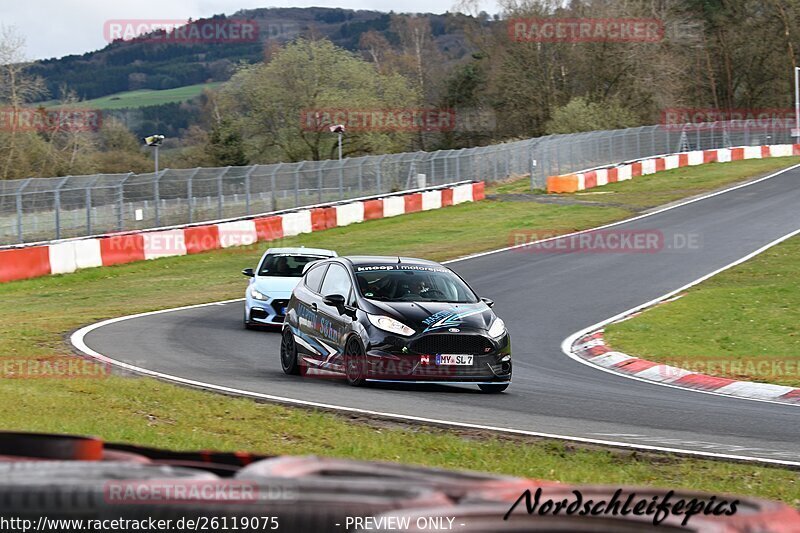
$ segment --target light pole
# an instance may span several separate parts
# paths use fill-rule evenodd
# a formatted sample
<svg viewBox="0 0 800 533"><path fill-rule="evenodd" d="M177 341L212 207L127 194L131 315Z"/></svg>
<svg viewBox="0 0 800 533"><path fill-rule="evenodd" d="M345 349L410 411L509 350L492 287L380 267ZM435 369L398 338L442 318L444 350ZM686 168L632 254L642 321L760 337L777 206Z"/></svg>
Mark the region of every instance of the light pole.
<svg viewBox="0 0 800 533"><path fill-rule="evenodd" d="M159 170L159 148L166 136L162 135L152 135L147 137L143 138L143 142L148 146L155 148L154 158L155 156L155 173L157 177Z"/></svg>
<svg viewBox="0 0 800 533"><path fill-rule="evenodd" d="M795 129L792 133L792 137L796 137L800 138L800 67L794 67L795 81Z"/></svg>
<svg viewBox="0 0 800 533"><path fill-rule="evenodd" d="M333 133L338 133L338 157L341 162L342 158L342 137L345 130L345 126L341 124L329 126L329 130Z"/></svg>

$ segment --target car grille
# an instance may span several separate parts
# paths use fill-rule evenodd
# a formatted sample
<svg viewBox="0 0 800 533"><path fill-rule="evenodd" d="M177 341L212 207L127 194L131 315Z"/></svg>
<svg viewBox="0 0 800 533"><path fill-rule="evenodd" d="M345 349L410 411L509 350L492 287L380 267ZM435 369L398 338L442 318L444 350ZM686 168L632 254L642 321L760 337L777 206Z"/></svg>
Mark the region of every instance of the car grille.
<svg viewBox="0 0 800 533"><path fill-rule="evenodd" d="M283 316L284 314L283 309L288 305L289 301L288 299L282 299L278 300L273 300L271 304L277 315Z"/></svg>
<svg viewBox="0 0 800 533"><path fill-rule="evenodd" d="M422 354L484 354L492 351L492 345L488 339L480 335L457 335L431 334L422 337L413 342L411 348L414 352Z"/></svg>

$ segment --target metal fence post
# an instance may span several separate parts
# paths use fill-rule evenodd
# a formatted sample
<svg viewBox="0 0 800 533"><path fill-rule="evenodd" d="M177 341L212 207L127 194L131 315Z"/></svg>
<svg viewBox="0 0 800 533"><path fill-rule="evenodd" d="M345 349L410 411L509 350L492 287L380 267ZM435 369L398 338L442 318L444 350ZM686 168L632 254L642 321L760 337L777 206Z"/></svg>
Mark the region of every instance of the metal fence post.
<svg viewBox="0 0 800 533"><path fill-rule="evenodd" d="M119 194L118 203L117 226L118 231L123 231L124 227L124 184L134 173L130 172L122 179L118 185L118 196Z"/></svg>
<svg viewBox="0 0 800 533"><path fill-rule="evenodd" d="M366 161L362 158L358 164L358 189L359 193L358 194L359 196L363 196L363 166Z"/></svg>
<svg viewBox="0 0 800 533"><path fill-rule="evenodd" d="M300 177L300 170L304 165L306 161L302 161L295 169L295 207L299 207L299 199Z"/></svg>
<svg viewBox="0 0 800 533"><path fill-rule="evenodd" d="M86 235L90 235L93 233L92 224L92 190L101 177L100 175L96 175L95 179L93 180L85 186L86 220Z"/></svg>
<svg viewBox="0 0 800 533"><path fill-rule="evenodd" d="M649 155L656 155L656 143L655 134L655 130L654 126L651 130L651 154Z"/></svg>
<svg viewBox="0 0 800 533"><path fill-rule="evenodd" d="M91 236L92 232L92 221L91 212L92 196L90 187L86 187L85 191L86 213L86 234Z"/></svg>
<svg viewBox="0 0 800 533"><path fill-rule="evenodd" d="M271 207L272 211L277 211L277 203L276 190L277 186L276 179L276 175L278 171L283 165L283 163L278 163L275 167L270 177L271 185Z"/></svg>
<svg viewBox="0 0 800 533"><path fill-rule="evenodd" d="M340 200L344 200L344 165L349 159L345 158L344 161L339 163L339 194Z"/></svg>
<svg viewBox="0 0 800 533"><path fill-rule="evenodd" d="M636 154L633 159L637 159L642 157L641 144L641 131L637 131L636 134L636 144L637 148L636 150Z"/></svg>
<svg viewBox="0 0 800 533"><path fill-rule="evenodd" d="M163 170L165 171L154 173L154 195L155 217L155 223L156 227L160 226L160 178L168 169Z"/></svg>
<svg viewBox="0 0 800 533"><path fill-rule="evenodd" d="M198 174L202 167L196 167L192 173L189 176L187 180L187 193L188 215L188 223L193 223L193 206L194 202L193 189L193 178Z"/></svg>
<svg viewBox="0 0 800 533"><path fill-rule="evenodd" d="M323 203L323 191L324 181L323 170L326 164L325 162L322 162L318 169L318 199L319 203ZM341 165L341 162L338 163Z"/></svg>
<svg viewBox="0 0 800 533"><path fill-rule="evenodd" d="M254 164L246 173L244 178L245 180L245 200L246 208L245 212L248 216L250 215L251 193L251 186L250 179L251 181L251 176L257 167Z"/></svg>
<svg viewBox="0 0 800 533"><path fill-rule="evenodd" d="M23 191L28 185L31 182L31 178L28 178L22 185L19 189L16 194L17 227L18 239L20 243L24 243L23 216L23 208L22 195Z"/></svg>
<svg viewBox="0 0 800 533"><path fill-rule="evenodd" d="M384 155L379 157L379 158L376 162L376 181L377 193L383 193L382 182L382 165L383 161L388 155Z"/></svg>
<svg viewBox="0 0 800 533"><path fill-rule="evenodd" d="M55 227L56 233L55 240L59 240L61 237L61 229L60 212L61 204L60 189L63 184L68 180L70 176L67 176L61 180L57 186L54 190L54 207Z"/></svg>
<svg viewBox="0 0 800 533"><path fill-rule="evenodd" d="M218 218L220 219L224 218L223 209L224 200L223 189L223 178L231 168L231 166L228 166L219 174L218 179Z"/></svg>

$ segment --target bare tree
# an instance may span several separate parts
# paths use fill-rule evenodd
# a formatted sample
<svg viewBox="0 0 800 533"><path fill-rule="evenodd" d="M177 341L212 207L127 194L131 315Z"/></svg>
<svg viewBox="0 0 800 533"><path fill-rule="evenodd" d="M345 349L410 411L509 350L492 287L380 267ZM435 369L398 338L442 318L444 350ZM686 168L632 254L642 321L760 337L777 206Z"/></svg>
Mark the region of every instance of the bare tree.
<svg viewBox="0 0 800 533"><path fill-rule="evenodd" d="M0 155L4 159L1 179L6 179L9 175L12 163L16 155L19 113L24 104L32 101L46 93L43 81L39 78L27 74L26 70L30 63L25 60L25 39L12 27L0 26L0 102L7 107L4 111L9 118L7 122L9 127L8 139L4 147L0 148Z"/></svg>

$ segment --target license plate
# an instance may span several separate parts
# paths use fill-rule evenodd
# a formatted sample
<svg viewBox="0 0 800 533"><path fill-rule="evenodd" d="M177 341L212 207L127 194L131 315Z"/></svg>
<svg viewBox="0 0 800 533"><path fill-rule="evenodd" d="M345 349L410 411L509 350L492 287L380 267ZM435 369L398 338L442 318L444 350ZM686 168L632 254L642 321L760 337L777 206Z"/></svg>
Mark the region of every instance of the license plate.
<svg viewBox="0 0 800 533"><path fill-rule="evenodd" d="M473 355L459 354L438 354L436 357L436 365L446 365L467 366L471 366L473 363Z"/></svg>

